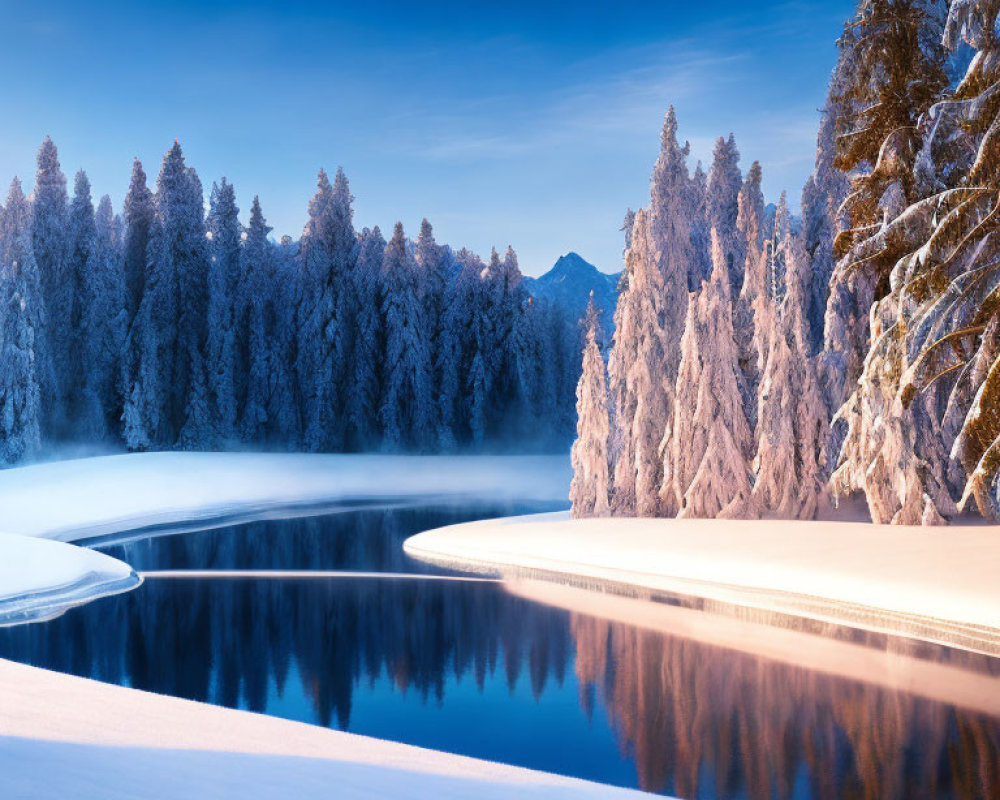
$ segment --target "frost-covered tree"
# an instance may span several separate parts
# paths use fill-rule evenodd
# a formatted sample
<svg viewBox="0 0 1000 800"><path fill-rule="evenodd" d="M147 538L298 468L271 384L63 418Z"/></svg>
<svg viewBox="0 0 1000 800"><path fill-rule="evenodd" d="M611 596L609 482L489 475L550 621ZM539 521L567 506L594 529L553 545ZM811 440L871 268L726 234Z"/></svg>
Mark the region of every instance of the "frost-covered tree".
<svg viewBox="0 0 1000 800"><path fill-rule="evenodd" d="M332 186L324 170L319 172L317 192L309 203L309 218L302 236L299 253L299 288L296 313L297 349L296 379L303 410L304 446L310 450L340 449L343 442L342 394L344 390L344 351L349 333L337 318L338 307L343 307L344 301L338 294L347 288L357 255L357 242L353 224L352 197L344 170L338 169Z"/></svg>
<svg viewBox="0 0 1000 800"><path fill-rule="evenodd" d="M416 245L415 257L420 270L420 279L424 311L424 316L431 360L431 393L435 398L440 392L441 379L439 352L442 346L446 290L449 278L448 272L450 265L447 249L435 241L432 227L427 219L423 219ZM440 420L435 419L435 429L443 428Z"/></svg>
<svg viewBox="0 0 1000 800"><path fill-rule="evenodd" d="M100 439L117 434L124 403L123 392L125 385L122 372L129 318L127 294L120 231L113 212L110 198L105 194L99 202L95 219L93 250L83 277L82 330L87 331L82 342L82 370L83 378L81 414L78 428L87 438Z"/></svg>
<svg viewBox="0 0 1000 800"><path fill-rule="evenodd" d="M123 258L126 281L129 318L130 323L136 317L144 292L148 249L151 227L155 213L154 197L147 184L147 178L140 161L134 158L130 182L123 206L124 225Z"/></svg>
<svg viewBox="0 0 1000 800"><path fill-rule="evenodd" d="M738 165L739 154L734 137L731 133L727 140L721 137L717 140L713 153L713 161L709 173L705 201L708 230L714 229L720 238L730 277L731 297L737 298L742 286L746 253L746 244L737 228L739 200L743 179Z"/></svg>
<svg viewBox="0 0 1000 800"><path fill-rule="evenodd" d="M840 208L849 191L848 176L835 167L836 145L834 128L837 117L836 106L830 101L822 113L817 143L815 166L802 191L801 201L804 243L810 259L810 292L808 317L810 325L810 354L814 354L822 348L824 333L824 320L830 292L830 282L835 264L833 245L835 238L847 224Z"/></svg>
<svg viewBox="0 0 1000 800"><path fill-rule="evenodd" d="M383 286L382 313L386 328L383 395L379 410L379 420L382 426L383 446L390 450L429 446L432 420L430 355L425 336L424 310L421 303L419 269L413 256L408 250L402 223L396 222L392 238L386 247L382 269Z"/></svg>
<svg viewBox="0 0 1000 800"><path fill-rule="evenodd" d="M63 280L66 290L59 307L66 316L60 318L61 326L65 326L72 334L62 338L60 394L57 400L66 418L65 435L93 434L92 430L78 431L78 425L83 412L84 371L83 350L85 341L91 337L100 335L99 331L85 328L85 293L87 276L93 269L96 241L96 229L90 182L85 172L81 170L75 176L73 197L69 208L68 229L66 233L67 251Z"/></svg>
<svg viewBox="0 0 1000 800"><path fill-rule="evenodd" d="M474 387L479 386L483 392L481 414L477 422L481 445L485 430L485 367L480 363L483 372L480 383L469 381L469 374L480 346L481 324L477 310L486 266L478 256L464 248L455 255L460 271L447 287L442 337L436 359L440 381L437 398L439 427L437 433L439 446L446 449L475 438L470 427L473 411L466 401Z"/></svg>
<svg viewBox="0 0 1000 800"><path fill-rule="evenodd" d="M688 430L674 425L673 442L677 448L690 446L697 459L690 483L677 482L677 490L681 497L680 517L736 518L754 515L750 466L748 456L752 449L751 431L745 414L739 388L740 369L733 331L728 264L721 237L713 229L712 236L713 274L697 298L697 314L687 316L695 319L695 334L690 345L697 354L699 365L695 411Z"/></svg>
<svg viewBox="0 0 1000 800"><path fill-rule="evenodd" d="M64 433L66 421L62 416L62 377L66 369L72 331L70 326L55 322L68 319L73 287L65 278L68 249L68 199L66 178L60 167L57 148L50 138L46 137L37 154L36 184L32 199L31 230L32 245L41 287L39 326L36 330L38 369L43 412L43 429L60 435Z"/></svg>
<svg viewBox="0 0 1000 800"><path fill-rule="evenodd" d="M609 476L608 443L610 428L607 404L607 386L604 360L598 345L599 315L591 292L585 319L586 331L586 342L583 354L583 369L577 388L577 438L572 447L571 458L574 474L570 489L573 517L607 516L609 512Z"/></svg>
<svg viewBox="0 0 1000 800"><path fill-rule="evenodd" d="M874 301L887 294L889 272L900 253L893 246L877 257L870 253L862 262L847 252L858 246L870 250L868 243L891 220L899 216L921 194L913 169L919 144L918 121L947 84L941 36L946 4L943 0L862 0L838 44L843 53L832 83L830 103L837 111L832 122L837 136L834 167L850 174L851 188L839 211L846 216L847 227L835 237L834 252L839 261L831 276L825 331L828 393L836 406L840 404L857 382L869 341L869 311Z"/></svg>
<svg viewBox="0 0 1000 800"><path fill-rule="evenodd" d="M490 412L488 422L488 434L496 441L524 438L524 427L530 413L528 405L528 379L525 368L525 313L528 302L527 293L521 282L522 277L514 249L508 246L502 258L492 257L487 290L493 297L486 307L491 316L487 326L492 336L490 348L483 354L494 356L486 361L491 371L490 382Z"/></svg>
<svg viewBox="0 0 1000 800"><path fill-rule="evenodd" d="M708 177L699 160L691 178L688 208L690 227L691 253L691 263L689 267L688 282L689 291L698 291L704 281L708 279L712 270L710 251L710 229L708 202Z"/></svg>
<svg viewBox="0 0 1000 800"><path fill-rule="evenodd" d="M668 420L672 417L672 394L679 358L679 348L693 258L691 239L692 192L686 162L689 147L678 144L676 114L671 106L665 118L660 154L653 172L650 210L637 212L625 268L625 289L620 295L615 315L616 327L609 367L609 378L614 410L615 465L612 503L615 513L653 515L663 512L659 491L663 481L663 459L660 447Z"/></svg>
<svg viewBox="0 0 1000 800"><path fill-rule="evenodd" d="M207 315L207 258L202 189L195 173L186 167L180 145L176 142L165 156L157 182L156 210L147 253L147 268L144 295L139 312L130 332L129 350L135 354L130 369L131 383L125 408L126 442L131 449L176 445L191 412L201 414L204 373L205 320ZM190 430L207 431L207 423L199 418L186 427ZM185 444L192 444L189 434Z"/></svg>
<svg viewBox="0 0 1000 800"><path fill-rule="evenodd" d="M268 238L271 229L266 222L258 199L255 195L239 259L240 278L236 291L234 320L235 328L235 389L239 414L240 437L247 442L294 446L297 429L297 417L291 385L289 346L292 334L287 323L285 296L288 283L279 257Z"/></svg>
<svg viewBox="0 0 1000 800"><path fill-rule="evenodd" d="M737 236L745 245L743 281L734 309L733 321L742 378L741 383L745 410L752 427L756 425L756 395L765 353L760 344L760 338L764 331L758 332L759 317L765 312L761 304L767 302L766 264L762 247L763 243L764 200L761 188L762 172L759 162L754 161L750 168L738 195Z"/></svg>
<svg viewBox="0 0 1000 800"><path fill-rule="evenodd" d="M350 364L349 381L352 388L347 397L348 445L354 449L362 450L374 448L379 440L379 405L382 391L381 356L386 346L386 332L382 312L383 294L382 289L383 261L387 244L378 226L362 231L357 263L354 273L354 287L358 311L355 323L353 358Z"/></svg>
<svg viewBox="0 0 1000 800"><path fill-rule="evenodd" d="M223 438L235 435L237 415L237 386L246 386L245 374L236 375L235 301L240 275L240 258L242 227L238 219L239 209L237 205L234 187L223 178L219 184L213 184L210 196L210 207L206 222L208 242L208 307L205 370L208 385L210 416L215 433Z"/></svg>
<svg viewBox="0 0 1000 800"><path fill-rule="evenodd" d="M991 221L997 214L995 199L1000 183L996 145L997 113L987 88L1000 79L996 25L998 9L995 3L952 3L944 40L954 50L964 42L979 51L955 91L924 111L914 133L921 138L911 174L900 181L913 189L896 215L885 211L883 224L862 235L853 233L837 271L866 276L883 293L871 311L870 342L856 388L840 412L848 427L833 485L839 493L863 491L875 521L902 523L936 523L954 512L955 466L964 468L963 504L973 497L981 513L996 514L992 426L996 417L991 380L996 350L992 297L996 255ZM888 139L882 154L893 155Z"/></svg>
<svg viewBox="0 0 1000 800"><path fill-rule="evenodd" d="M802 238L788 233L782 246L786 256L788 290L779 307L770 297L764 301L773 309L766 317L775 324L775 330L767 337L768 351L759 388L758 407L757 451L753 464L755 479L753 490L754 508L762 513L783 518L811 519L815 516L824 487L823 452L828 420L813 361L808 355L810 328L807 316L810 298L808 273L809 259Z"/></svg>
<svg viewBox="0 0 1000 800"><path fill-rule="evenodd" d="M40 393L36 354L36 327L43 314L37 309L41 306L40 285L32 244L31 209L23 193L19 180L15 178L11 185L6 204L0 217L0 340L0 458L5 465L14 464L35 453L40 448Z"/></svg>
<svg viewBox="0 0 1000 800"><path fill-rule="evenodd" d="M654 248L650 221L645 210L637 214L632 246L627 257L631 263L630 288L636 316L628 318L620 339L616 339L626 350L621 355L630 360L626 373L626 385L633 398L634 408L631 423L627 430L632 461L624 465L619 462L615 477L616 485L631 480L635 499L634 513L639 516L656 516L673 511L670 507L663 508L660 494L664 465L661 448L667 426L673 410L672 374L669 369L673 346L671 340L673 320L667 316L665 299L668 294ZM675 276L686 287L687 273L685 269Z"/></svg>

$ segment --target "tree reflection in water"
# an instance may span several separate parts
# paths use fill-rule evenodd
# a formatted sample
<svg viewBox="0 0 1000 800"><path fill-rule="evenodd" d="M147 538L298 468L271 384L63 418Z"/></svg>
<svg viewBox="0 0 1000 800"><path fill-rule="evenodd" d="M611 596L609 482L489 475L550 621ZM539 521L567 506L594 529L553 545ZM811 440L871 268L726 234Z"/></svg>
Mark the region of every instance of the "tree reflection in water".
<svg viewBox="0 0 1000 800"><path fill-rule="evenodd" d="M955 798L1000 798L1000 720L943 703L705 643L548 607L508 594L498 585L337 578L329 581L224 580L150 581L131 594L93 603L50 622L0 631L0 656L110 682L222 705L284 715L323 725L391 735L373 725L379 714L409 722L401 739L691 798L872 798ZM146 568L180 567L414 569L399 552L398 540L417 526L447 523L448 514L431 519L413 511L368 511L335 517L267 523L125 546L119 553ZM507 717L503 735L479 744L472 741L485 724L483 707L468 704L470 695L493 700L488 713ZM997 675L996 660L962 655L963 667Z"/></svg>

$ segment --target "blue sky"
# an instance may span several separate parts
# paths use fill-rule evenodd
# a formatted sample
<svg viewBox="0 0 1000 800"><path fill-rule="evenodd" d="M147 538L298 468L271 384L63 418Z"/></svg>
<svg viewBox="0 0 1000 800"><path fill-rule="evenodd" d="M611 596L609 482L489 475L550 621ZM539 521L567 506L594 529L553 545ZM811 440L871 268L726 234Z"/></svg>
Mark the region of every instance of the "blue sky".
<svg viewBox="0 0 1000 800"><path fill-rule="evenodd" d="M645 204L663 113L672 102L694 157L709 160L714 137L734 131L746 169L754 158L762 161L769 200L786 187L794 203L812 164L818 112L835 58L834 42L854 0L648 2L449 2L402 3L385 0L351 3L285 2L15 2L0 0L0 109L0 182L18 174L32 186L35 149L48 133L59 147L64 171L88 170L96 194L110 193L117 209L126 190L133 156L139 156L154 181L162 155L176 136L207 187L224 174L235 184L244 213L256 192L275 234L300 234L318 168L343 165L352 184L358 227L379 224L385 231L399 218L413 235L423 215L431 219L439 240L483 252L513 244L526 274L538 274L571 249L609 271L619 268L623 211Z"/></svg>

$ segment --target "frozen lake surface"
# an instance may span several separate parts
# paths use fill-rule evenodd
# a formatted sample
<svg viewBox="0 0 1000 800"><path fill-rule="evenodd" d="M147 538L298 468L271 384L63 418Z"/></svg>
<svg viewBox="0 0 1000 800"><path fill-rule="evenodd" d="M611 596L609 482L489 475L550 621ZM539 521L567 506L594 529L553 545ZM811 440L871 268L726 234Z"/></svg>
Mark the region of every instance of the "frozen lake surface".
<svg viewBox="0 0 1000 800"><path fill-rule="evenodd" d="M318 517L269 521L102 546L102 550L151 575L138 590L75 609L53 621L0 631L0 656L114 683L498 761L687 798L988 798L1000 796L1000 717L971 703L952 703L825 669L815 669L643 625L537 602L496 583L353 576L310 579L263 577L156 578L160 570L324 570L340 572L446 574L413 561L402 553L402 539L419 531L476 518L543 511L553 506L510 504L367 507ZM930 648L915 655L961 670L986 687L1000 687L1000 663L988 657Z"/></svg>

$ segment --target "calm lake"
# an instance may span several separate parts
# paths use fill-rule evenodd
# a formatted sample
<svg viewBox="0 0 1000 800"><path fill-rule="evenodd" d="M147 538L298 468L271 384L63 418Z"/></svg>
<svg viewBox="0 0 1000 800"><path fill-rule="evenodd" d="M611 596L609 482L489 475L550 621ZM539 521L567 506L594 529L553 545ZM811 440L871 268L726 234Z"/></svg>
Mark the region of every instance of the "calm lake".
<svg viewBox="0 0 1000 800"><path fill-rule="evenodd" d="M804 653L781 659L639 624L543 604L512 594L500 583L381 577L167 579L152 576L135 592L89 604L49 622L0 630L0 656L100 680L473 756L686 798L817 798L956 798L1000 798L1000 717L991 696L950 701L952 684L966 675L987 694L1000 688L1000 660L939 649L921 649L914 676L928 668L937 678L914 682L913 693L824 666L802 667ZM371 507L306 518L262 522L99 546L139 570L281 569L443 574L403 555L402 539L428 528L484 517L549 510L528 506L454 505L427 507ZM821 637L800 635L819 649Z"/></svg>

